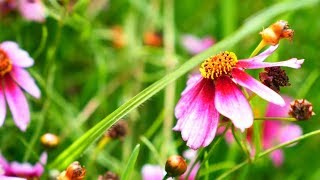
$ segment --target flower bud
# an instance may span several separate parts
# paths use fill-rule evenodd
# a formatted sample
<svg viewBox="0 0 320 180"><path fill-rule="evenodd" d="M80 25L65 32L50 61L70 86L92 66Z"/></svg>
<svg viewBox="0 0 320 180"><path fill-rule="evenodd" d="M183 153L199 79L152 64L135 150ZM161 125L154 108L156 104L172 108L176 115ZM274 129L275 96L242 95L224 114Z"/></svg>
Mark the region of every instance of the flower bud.
<svg viewBox="0 0 320 180"><path fill-rule="evenodd" d="M144 44L150 46L156 47L160 47L162 44L162 36L161 34L156 32L149 31L145 33L144 32L143 40Z"/></svg>
<svg viewBox="0 0 320 180"><path fill-rule="evenodd" d="M126 43L122 27L118 26L113 26L111 30L113 39L112 38L113 46L116 48L123 48L126 44Z"/></svg>
<svg viewBox="0 0 320 180"><path fill-rule="evenodd" d="M182 175L187 169L187 164L185 160L181 156L177 155L171 155L166 162L165 169L166 172L169 177L174 177Z"/></svg>
<svg viewBox="0 0 320 180"><path fill-rule="evenodd" d="M66 171L63 171L57 178L57 180L82 180L84 179L86 174L86 170L85 168L81 166L79 162L75 161L67 167Z"/></svg>
<svg viewBox="0 0 320 180"><path fill-rule="evenodd" d="M45 147L52 148L57 147L60 141L58 136L54 134L49 133L45 133L47 134L42 135L40 139L40 140L43 146L44 145Z"/></svg>
<svg viewBox="0 0 320 180"><path fill-rule="evenodd" d="M101 174L98 178L98 180L119 180L119 176L116 174L110 171L108 171L102 176Z"/></svg>
<svg viewBox="0 0 320 180"><path fill-rule="evenodd" d="M127 134L128 129L128 125L126 121L125 120L121 120L119 121L109 129L105 135L108 136L113 139L123 139Z"/></svg>
<svg viewBox="0 0 320 180"><path fill-rule="evenodd" d="M287 39L292 40L292 39L294 35L294 30L290 29L289 25L288 25L287 21L281 20L280 20L275 23L271 25L267 28L260 32L261 35L264 42L271 45L276 45L278 44L280 39L284 38Z"/></svg>
<svg viewBox="0 0 320 180"><path fill-rule="evenodd" d="M290 103L289 115L293 117L298 120L307 120L311 118L311 116L315 115L315 113L313 111L313 107L311 103L304 99L299 99Z"/></svg>

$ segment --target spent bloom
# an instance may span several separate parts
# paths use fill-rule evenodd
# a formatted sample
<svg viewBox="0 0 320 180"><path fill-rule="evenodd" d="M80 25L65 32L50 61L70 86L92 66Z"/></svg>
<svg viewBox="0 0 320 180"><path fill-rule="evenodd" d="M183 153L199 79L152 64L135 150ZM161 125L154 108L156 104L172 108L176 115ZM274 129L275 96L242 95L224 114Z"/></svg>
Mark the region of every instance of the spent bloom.
<svg viewBox="0 0 320 180"><path fill-rule="evenodd" d="M292 40L292 39L294 35L294 30L290 29L290 28L287 21L281 20L280 20L275 23L271 25L267 28L260 32L260 33L265 44L276 45L279 43L279 40L284 38L287 39Z"/></svg>
<svg viewBox="0 0 320 180"><path fill-rule="evenodd" d="M2 167L4 172L3 174L4 176L15 177L19 177L31 179L35 178L39 178L43 173L44 171L44 167L42 167L46 164L47 158L47 153L44 152L40 157L40 160L35 165L31 165L31 164L26 162L24 163L20 163L15 161L10 163L0 154L0 167Z"/></svg>
<svg viewBox="0 0 320 180"><path fill-rule="evenodd" d="M36 98L40 98L40 91L33 79L30 75L24 68L30 67L33 65L34 61L27 52L19 48L19 46L15 42L7 41L0 44L0 83L1 81L0 90L0 126L2 126L4 122L6 115L6 101L12 114L12 116L14 121L16 125L20 130L25 131L30 121L30 113L28 104L26 98L21 89L22 88L31 95Z"/></svg>
<svg viewBox="0 0 320 180"><path fill-rule="evenodd" d="M201 39L196 37L192 35L184 35L182 38L182 44L185 49L191 54L194 55L199 53L205 50L211 46L215 43L214 39L208 36Z"/></svg>
<svg viewBox="0 0 320 180"><path fill-rule="evenodd" d="M307 120L311 118L311 117L316 114L313 111L313 107L311 103L305 99L298 99L296 100L291 102L290 105L289 115L293 117L298 120Z"/></svg>
<svg viewBox="0 0 320 180"><path fill-rule="evenodd" d="M283 106L286 104L281 96L249 75L243 70L279 66L284 66L294 68L300 68L304 60L299 60L295 58L280 62L264 62L264 60L276 50L278 46L270 46L267 50L256 56L248 59L238 60L235 54L231 52L223 52L208 58L202 63L200 69L201 75L197 74L190 77L187 83L187 88L181 93L181 98L175 108L175 115L178 121L173 129L181 132L183 140L187 141L187 145L192 149L196 149L207 146L211 143L215 136L219 120L219 114L229 118L236 127L243 131L251 126L253 122L253 113L248 101L238 86L239 85L250 90L269 102Z"/></svg>

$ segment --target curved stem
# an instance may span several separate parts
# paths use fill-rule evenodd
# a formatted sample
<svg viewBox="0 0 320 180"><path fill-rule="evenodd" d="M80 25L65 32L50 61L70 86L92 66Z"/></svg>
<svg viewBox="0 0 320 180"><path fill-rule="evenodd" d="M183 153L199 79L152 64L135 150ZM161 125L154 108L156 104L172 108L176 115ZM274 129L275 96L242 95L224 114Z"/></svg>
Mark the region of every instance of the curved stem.
<svg viewBox="0 0 320 180"><path fill-rule="evenodd" d="M266 46L267 45L265 41L263 40L262 40L255 49L250 56L250 58L258 54L262 48Z"/></svg>
<svg viewBox="0 0 320 180"><path fill-rule="evenodd" d="M254 118L254 120L274 120L285 121L289 121L293 122L298 121L298 120L292 117L256 117L258 118Z"/></svg>
<svg viewBox="0 0 320 180"><path fill-rule="evenodd" d="M270 148L260 153L257 157L257 159L263 157L276 150L292 144L307 138L320 134L320 129L319 129L303 135L290 141L283 143L280 144ZM233 168L219 176L217 179L218 180L220 180L226 177L232 173L239 169L248 163L249 163L249 161L248 159L235 166Z"/></svg>

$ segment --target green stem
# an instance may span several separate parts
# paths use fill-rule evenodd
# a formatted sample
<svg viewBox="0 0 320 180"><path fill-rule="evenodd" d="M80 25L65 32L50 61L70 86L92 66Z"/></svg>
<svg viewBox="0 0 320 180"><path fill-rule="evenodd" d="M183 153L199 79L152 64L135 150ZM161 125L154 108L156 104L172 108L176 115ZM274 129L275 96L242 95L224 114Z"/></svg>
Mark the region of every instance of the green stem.
<svg viewBox="0 0 320 180"><path fill-rule="evenodd" d="M243 151L246 155L247 154L248 159L251 161L251 156L249 151L246 145L240 141L237 134L236 133L235 127L233 125L232 128L232 133L235 140L240 147Z"/></svg>
<svg viewBox="0 0 320 180"><path fill-rule="evenodd" d="M266 45L265 41L262 40L255 49L250 56L250 58L253 57L259 53L261 49L265 47L267 44Z"/></svg>
<svg viewBox="0 0 320 180"><path fill-rule="evenodd" d="M294 122L299 121L294 118L290 117L257 117L253 119L256 120L274 120L285 121L289 121Z"/></svg>
<svg viewBox="0 0 320 180"><path fill-rule="evenodd" d="M300 141L307 138L320 134L320 129L318 130L316 130L303 135L290 141L283 143L280 144L270 148L260 153L257 157L257 159L263 157L276 150L287 146ZM235 166L233 168L219 176L217 179L218 180L224 179L226 177L237 170L249 163L249 161L248 159Z"/></svg>

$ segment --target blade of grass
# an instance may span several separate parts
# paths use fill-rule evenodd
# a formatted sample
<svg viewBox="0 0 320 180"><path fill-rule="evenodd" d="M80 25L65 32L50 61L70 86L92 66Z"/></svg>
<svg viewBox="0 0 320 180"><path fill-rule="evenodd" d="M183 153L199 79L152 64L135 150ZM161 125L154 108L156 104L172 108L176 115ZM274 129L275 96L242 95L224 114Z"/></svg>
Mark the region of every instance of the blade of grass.
<svg viewBox="0 0 320 180"><path fill-rule="evenodd" d="M270 7L262 11L254 17L250 18L246 23L235 32L209 49L193 57L174 71L168 74L142 91L110 114L103 119L83 135L60 154L48 167L51 168L63 169L77 158L94 142L109 128L121 118L142 104L165 87L189 71L206 58L221 51L229 48L237 43L249 35L260 30L270 20L280 14L286 12L291 12L291 11L315 4L320 0L309 0L303 1L297 0L295 1L281 2Z"/></svg>
<svg viewBox="0 0 320 180"><path fill-rule="evenodd" d="M134 169L134 166L136 162L137 158L139 154L140 149L140 145L138 143L134 149L130 157L126 167L125 168L121 176L121 180L127 180L132 179L132 176L131 175Z"/></svg>

